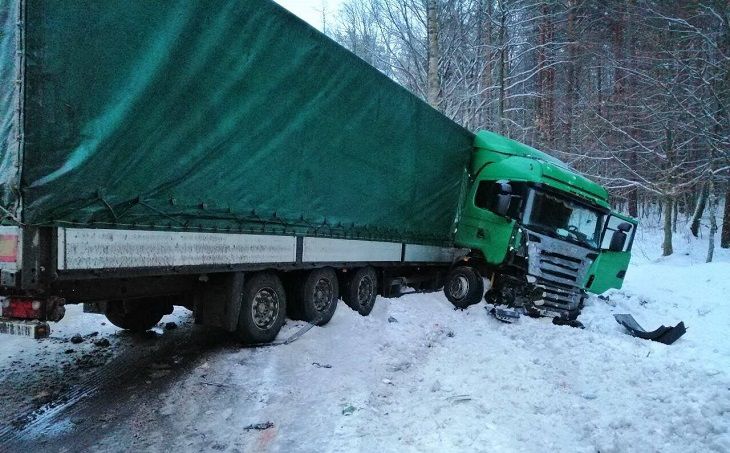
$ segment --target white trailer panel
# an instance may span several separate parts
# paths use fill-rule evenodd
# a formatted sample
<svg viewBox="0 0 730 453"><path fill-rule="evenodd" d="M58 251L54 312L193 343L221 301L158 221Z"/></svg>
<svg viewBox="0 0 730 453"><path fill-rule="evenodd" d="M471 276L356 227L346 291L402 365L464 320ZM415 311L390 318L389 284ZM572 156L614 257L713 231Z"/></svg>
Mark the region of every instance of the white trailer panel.
<svg viewBox="0 0 730 453"><path fill-rule="evenodd" d="M303 241L303 247L302 262L309 262L401 262L402 243L397 243L339 239L316 238L306 237Z"/></svg>
<svg viewBox="0 0 730 453"><path fill-rule="evenodd" d="M291 236L254 235L242 234L175 232L127 230L58 228L58 270L108 269L183 266L244 264L255 263L292 263L296 261L296 238Z"/></svg>

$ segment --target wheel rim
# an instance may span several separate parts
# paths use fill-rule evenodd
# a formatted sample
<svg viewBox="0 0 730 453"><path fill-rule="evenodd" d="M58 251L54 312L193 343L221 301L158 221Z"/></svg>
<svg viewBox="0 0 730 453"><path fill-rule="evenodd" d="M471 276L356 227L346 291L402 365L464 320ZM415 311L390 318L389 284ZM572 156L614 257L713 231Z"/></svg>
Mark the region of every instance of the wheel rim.
<svg viewBox="0 0 730 453"><path fill-rule="evenodd" d="M369 305L374 291L374 285L372 279L368 276L364 276L360 281L357 289L358 303L361 307L365 307Z"/></svg>
<svg viewBox="0 0 730 453"><path fill-rule="evenodd" d="M262 288L255 294L251 308L252 316L255 325L261 329L269 329L274 325L278 316L280 304L279 297L276 291L271 288Z"/></svg>
<svg viewBox="0 0 730 453"><path fill-rule="evenodd" d="M450 281L449 290L452 296L457 300L462 299L466 296L469 290L469 284L468 279L464 276L460 275Z"/></svg>
<svg viewBox="0 0 730 453"><path fill-rule="evenodd" d="M331 304L334 291L333 285L329 279L322 278L317 281L314 289L313 300L313 305L316 311L321 312L326 310Z"/></svg>

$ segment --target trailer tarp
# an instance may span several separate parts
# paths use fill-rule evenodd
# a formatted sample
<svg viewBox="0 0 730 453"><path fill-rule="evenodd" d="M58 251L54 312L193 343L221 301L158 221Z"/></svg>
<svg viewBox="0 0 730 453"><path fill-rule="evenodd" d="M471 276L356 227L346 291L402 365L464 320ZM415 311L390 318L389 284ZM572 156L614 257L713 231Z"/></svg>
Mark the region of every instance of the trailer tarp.
<svg viewBox="0 0 730 453"><path fill-rule="evenodd" d="M0 219L19 220L18 214L19 192L19 162L21 137L20 122L20 81L22 75L20 71L21 63L20 5L19 0L1 0L0 5L0 207Z"/></svg>
<svg viewBox="0 0 730 453"><path fill-rule="evenodd" d="M25 5L24 139L21 188L25 224L194 229L318 234L428 243L450 242L473 140L471 134L314 29L270 0L214 0L203 2L183 0L33 0ZM3 173L10 161L7 135L6 65L15 60L4 33L14 25L8 20L3 23L0 113ZM16 1L2 1L0 20ZM8 207L8 187L3 186L3 205Z"/></svg>

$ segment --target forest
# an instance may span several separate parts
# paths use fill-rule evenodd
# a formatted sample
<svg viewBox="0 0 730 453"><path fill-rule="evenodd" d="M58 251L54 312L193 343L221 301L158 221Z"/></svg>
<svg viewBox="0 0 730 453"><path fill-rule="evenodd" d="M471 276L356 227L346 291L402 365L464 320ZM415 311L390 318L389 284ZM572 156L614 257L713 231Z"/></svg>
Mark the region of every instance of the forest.
<svg viewBox="0 0 730 453"><path fill-rule="evenodd" d="M699 236L701 222L707 222L707 262L712 261L716 243L730 249L730 126L728 107L730 100L730 5L726 0L665 1L653 0L346 0L337 11L322 10L325 33L468 129L490 129L554 155L609 189L614 205L635 217L660 216L663 229L662 255L672 255L678 220L689 224L692 235Z"/></svg>

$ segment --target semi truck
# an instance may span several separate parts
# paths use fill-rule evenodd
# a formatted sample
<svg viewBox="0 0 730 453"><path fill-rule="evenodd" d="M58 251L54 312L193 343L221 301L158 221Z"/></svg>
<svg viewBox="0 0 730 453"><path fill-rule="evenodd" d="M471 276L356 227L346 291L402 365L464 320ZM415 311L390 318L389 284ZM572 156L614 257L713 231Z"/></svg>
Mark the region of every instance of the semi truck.
<svg viewBox="0 0 730 453"><path fill-rule="evenodd" d="M377 296L398 297L406 290L443 292L459 309L481 301L521 308L532 314L572 320L588 294L620 287L627 269L636 221L611 210L607 191L550 155L486 130L472 134L345 49L270 0L228 1L134 0L121 3L86 0L4 0L0 10L0 332L42 338L50 333L50 322L60 321L68 304L85 304L85 310L102 313L119 328L142 331L154 326L177 305L192 310L197 323L225 329L247 343L273 342L287 316L323 326L331 319L340 299L363 316L371 312Z"/></svg>

